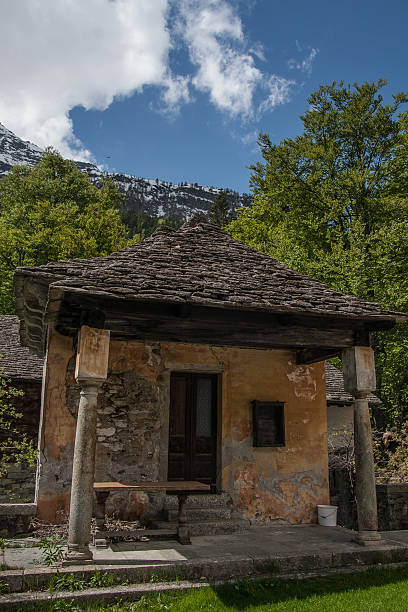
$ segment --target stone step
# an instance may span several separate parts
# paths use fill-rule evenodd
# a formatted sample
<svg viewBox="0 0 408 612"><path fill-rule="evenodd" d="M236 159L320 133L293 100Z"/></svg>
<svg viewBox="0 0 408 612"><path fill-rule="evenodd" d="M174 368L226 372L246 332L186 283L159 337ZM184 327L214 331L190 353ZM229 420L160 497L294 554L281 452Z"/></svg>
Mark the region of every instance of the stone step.
<svg viewBox="0 0 408 612"><path fill-rule="evenodd" d="M227 493L206 494L202 494L190 495L187 500L185 506L187 508L206 508L225 507L231 505L231 496ZM178 509L178 500L176 495L166 495L163 508L166 510Z"/></svg>
<svg viewBox="0 0 408 612"><path fill-rule="evenodd" d="M205 536L226 534L240 532L245 532L250 527L250 523L247 519L232 518L231 519L215 520L188 521L187 525L191 536ZM177 529L177 522L155 521L151 523L153 527L163 529L172 528Z"/></svg>
<svg viewBox="0 0 408 612"><path fill-rule="evenodd" d="M198 520L216 520L231 519L231 506L216 506L214 507L198 507L200 508L192 507L187 507L186 512L187 520ZM167 509L164 513L165 519L171 522L176 522L178 517L178 509Z"/></svg>

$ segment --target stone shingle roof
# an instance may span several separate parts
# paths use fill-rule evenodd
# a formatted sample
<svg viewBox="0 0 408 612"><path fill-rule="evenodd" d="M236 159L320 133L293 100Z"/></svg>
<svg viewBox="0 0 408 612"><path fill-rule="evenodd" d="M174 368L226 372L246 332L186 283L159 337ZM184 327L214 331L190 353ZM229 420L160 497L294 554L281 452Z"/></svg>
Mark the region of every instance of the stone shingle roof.
<svg viewBox="0 0 408 612"><path fill-rule="evenodd" d="M347 393L344 388L344 382L342 373L334 366L330 362L325 362L326 382L326 395L328 404L351 404L353 401L351 394ZM373 394L368 395L368 403L373 406L378 406L382 404L381 400Z"/></svg>
<svg viewBox="0 0 408 612"><path fill-rule="evenodd" d="M0 315L0 373L16 380L32 380L41 382L42 378L43 360L31 353L28 348L21 346L19 335L19 320L17 316L7 315Z"/></svg>
<svg viewBox="0 0 408 612"><path fill-rule="evenodd" d="M205 306L286 313L308 313L324 315L339 315L343 318L356 318L368 320L402 320L408 316L384 310L376 303L362 301L353 296L341 294L311 278L300 274L266 255L238 242L218 227L200 218L194 218L177 231L165 226L155 232L152 237L107 257L56 262L33 268L19 268L16 273L17 305L19 309L18 283L22 276L31 276L43 281L55 288L66 288L72 291L82 291L95 296L113 297L139 301L177 303L188 303Z"/></svg>

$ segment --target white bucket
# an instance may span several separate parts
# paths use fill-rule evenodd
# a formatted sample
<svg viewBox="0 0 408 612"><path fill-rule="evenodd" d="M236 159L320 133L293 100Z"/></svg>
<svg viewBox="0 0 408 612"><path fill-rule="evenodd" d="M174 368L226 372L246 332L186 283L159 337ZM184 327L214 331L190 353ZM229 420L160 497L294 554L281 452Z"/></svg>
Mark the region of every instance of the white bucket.
<svg viewBox="0 0 408 612"><path fill-rule="evenodd" d="M337 511L338 507L329 505L317 505L318 513L318 524L324 526L336 526L337 522Z"/></svg>

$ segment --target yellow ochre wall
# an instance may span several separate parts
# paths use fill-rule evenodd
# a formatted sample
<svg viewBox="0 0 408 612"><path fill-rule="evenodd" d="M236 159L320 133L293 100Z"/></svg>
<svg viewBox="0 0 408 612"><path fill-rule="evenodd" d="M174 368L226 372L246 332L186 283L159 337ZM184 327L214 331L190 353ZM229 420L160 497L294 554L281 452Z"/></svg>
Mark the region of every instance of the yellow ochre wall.
<svg viewBox="0 0 408 612"><path fill-rule="evenodd" d="M219 488L231 495L235 507L244 517L254 521L283 521L295 524L316 521L316 505L329 503L328 485L326 397L324 363L305 366L296 366L294 353L290 351L228 348L202 345L172 344L166 343L147 345L134 341L124 342L112 341L110 347L109 368L110 374L133 371L152 388L156 389L162 415L159 435L161 448L146 460L158 462L157 479L166 479L167 437L170 373L175 370L217 372L220 378L219 457ZM38 486L38 515L45 520L55 520L61 510L67 513L69 506L69 491L76 420L67 406L67 388L73 387L72 368L67 367L74 354L71 340L51 330L49 342L44 399L41 441L41 475ZM255 400L285 402L285 423L286 443L284 447L268 448L252 448L252 414L251 401ZM109 473L109 461L103 443L98 443L97 458L98 479L105 477L101 470L106 465L106 479L112 475L113 465Z"/></svg>

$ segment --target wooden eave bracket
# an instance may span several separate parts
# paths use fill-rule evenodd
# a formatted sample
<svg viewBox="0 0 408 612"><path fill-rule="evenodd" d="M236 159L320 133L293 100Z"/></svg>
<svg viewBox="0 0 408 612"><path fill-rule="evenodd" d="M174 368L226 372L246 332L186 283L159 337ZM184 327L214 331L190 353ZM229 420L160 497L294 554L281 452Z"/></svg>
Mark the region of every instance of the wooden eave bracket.
<svg viewBox="0 0 408 612"><path fill-rule="evenodd" d="M322 348L301 349L296 352L296 363L299 365L305 365L326 360L340 355L343 349L341 348ZM370 346L370 331L365 327L355 330L353 334L353 346Z"/></svg>
<svg viewBox="0 0 408 612"><path fill-rule="evenodd" d="M296 365L306 365L327 360L336 356L340 355L342 349L332 348L334 349L304 349L296 351Z"/></svg>
<svg viewBox="0 0 408 612"><path fill-rule="evenodd" d="M48 299L43 317L43 321L45 324L54 323L57 321L63 299L64 299L64 292L62 289L50 286L48 295Z"/></svg>

